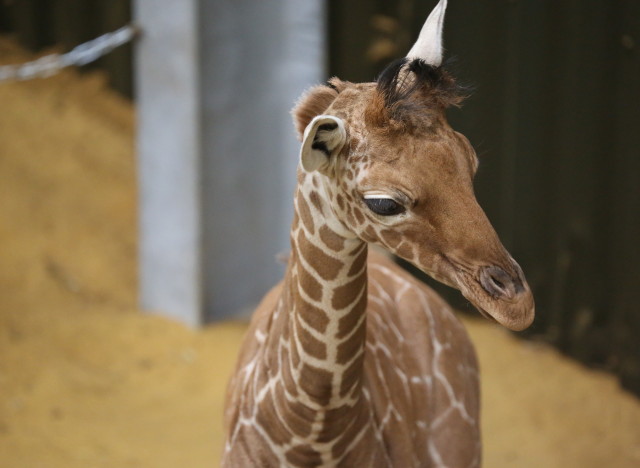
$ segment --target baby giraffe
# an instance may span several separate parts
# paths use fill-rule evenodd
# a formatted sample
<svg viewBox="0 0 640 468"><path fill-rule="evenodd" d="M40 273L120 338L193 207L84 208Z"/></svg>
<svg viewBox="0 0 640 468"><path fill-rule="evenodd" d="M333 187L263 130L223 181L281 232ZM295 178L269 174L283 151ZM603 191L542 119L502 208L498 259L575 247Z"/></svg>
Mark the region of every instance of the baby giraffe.
<svg viewBox="0 0 640 468"><path fill-rule="evenodd" d="M291 240L292 249L284 280L267 294L254 315L229 387L226 411L227 440L222 462L223 467L439 467L460 468L481 466L478 371L473 345L449 306L428 287L417 281L382 256L369 250L369 244L380 246L406 260L434 278L456 288L486 316L513 330L524 330L534 319L534 301L521 269L505 250L474 196L472 183L478 160L468 140L448 126L444 109L461 101L453 78L442 68L442 29L446 0L441 0L428 18L417 41L406 57L389 65L375 83L356 84L335 79L307 91L292 112L302 141Z"/></svg>

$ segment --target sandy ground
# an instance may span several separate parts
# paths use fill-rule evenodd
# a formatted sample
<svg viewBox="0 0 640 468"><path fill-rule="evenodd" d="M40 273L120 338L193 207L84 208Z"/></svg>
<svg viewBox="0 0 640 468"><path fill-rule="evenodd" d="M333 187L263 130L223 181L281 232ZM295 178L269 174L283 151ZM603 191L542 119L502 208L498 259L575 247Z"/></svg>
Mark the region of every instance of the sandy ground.
<svg viewBox="0 0 640 468"><path fill-rule="evenodd" d="M133 142L133 110L130 104L105 88L102 77L68 72L51 79L0 85L0 468L179 467L217 467L222 443L222 395L245 325L229 323L194 331L159 317L140 313L136 306L136 199ZM585 369L543 345L517 341L513 336L479 319L464 319L479 352L482 367L485 467L548 468L640 467L640 402L621 390L611 376ZM0 40L0 64L20 61L26 58L8 42Z"/></svg>

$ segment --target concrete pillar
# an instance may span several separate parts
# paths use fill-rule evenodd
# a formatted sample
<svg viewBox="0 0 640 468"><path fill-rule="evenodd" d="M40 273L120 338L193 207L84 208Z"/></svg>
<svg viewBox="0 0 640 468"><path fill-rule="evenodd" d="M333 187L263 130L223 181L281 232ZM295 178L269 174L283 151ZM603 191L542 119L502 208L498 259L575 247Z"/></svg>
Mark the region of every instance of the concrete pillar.
<svg viewBox="0 0 640 468"><path fill-rule="evenodd" d="M214 0L204 2L201 16L203 97L204 203L204 270L206 286L204 296L207 318L227 317L255 304L267 290L281 278L285 267L275 261L276 254L288 249L297 157L299 149L289 112L299 94L307 87L322 80L324 59L324 10L322 0L273 0L265 1L237 0Z"/></svg>
<svg viewBox="0 0 640 468"><path fill-rule="evenodd" d="M192 324L242 314L252 309L266 291L281 278L285 266L277 263L274 256L289 249L289 232L298 148L289 111L303 89L324 79L325 17L324 0L207 0L184 2L161 0L137 0L136 15L144 34L138 50L137 78L141 197L141 305Z"/></svg>
<svg viewBox="0 0 640 468"><path fill-rule="evenodd" d="M134 17L143 32L135 50L135 94L138 117L137 150L138 156L139 198L139 265L141 306L146 310L163 314L192 325L200 323L202 316L201 229L202 210L200 200L200 183L202 162L200 94L199 32L197 27L199 2L195 0L174 1L164 0L137 0L134 4Z"/></svg>

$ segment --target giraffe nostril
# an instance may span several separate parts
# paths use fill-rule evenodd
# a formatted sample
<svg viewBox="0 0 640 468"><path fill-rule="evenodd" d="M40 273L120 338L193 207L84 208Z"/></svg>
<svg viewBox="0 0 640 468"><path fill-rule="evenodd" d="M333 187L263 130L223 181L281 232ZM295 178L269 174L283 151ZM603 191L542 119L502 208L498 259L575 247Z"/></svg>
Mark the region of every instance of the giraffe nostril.
<svg viewBox="0 0 640 468"><path fill-rule="evenodd" d="M519 278L513 278L501 268L496 266L489 266L481 269L480 274L480 283L484 290L492 296L498 298L513 298L522 288L522 284Z"/></svg>

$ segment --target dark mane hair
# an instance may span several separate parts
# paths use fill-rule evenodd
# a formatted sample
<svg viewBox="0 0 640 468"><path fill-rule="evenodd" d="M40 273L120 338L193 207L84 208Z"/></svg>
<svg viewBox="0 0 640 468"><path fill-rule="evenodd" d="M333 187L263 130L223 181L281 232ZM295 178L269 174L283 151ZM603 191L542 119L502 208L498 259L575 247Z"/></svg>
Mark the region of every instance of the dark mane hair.
<svg viewBox="0 0 640 468"><path fill-rule="evenodd" d="M456 106L460 104L469 92L468 88L458 85L450 73L442 66L435 66L428 64L423 59L413 59L401 58L388 65L381 73L377 79L377 91L382 100L376 107L380 117L387 117L383 120L403 121L409 124L416 120L417 115L432 115L443 110L452 105ZM379 104L383 104L385 109L381 109Z"/></svg>

